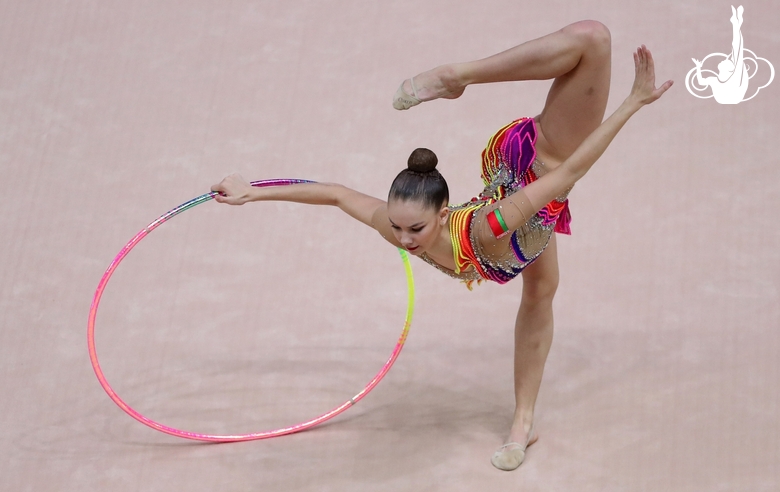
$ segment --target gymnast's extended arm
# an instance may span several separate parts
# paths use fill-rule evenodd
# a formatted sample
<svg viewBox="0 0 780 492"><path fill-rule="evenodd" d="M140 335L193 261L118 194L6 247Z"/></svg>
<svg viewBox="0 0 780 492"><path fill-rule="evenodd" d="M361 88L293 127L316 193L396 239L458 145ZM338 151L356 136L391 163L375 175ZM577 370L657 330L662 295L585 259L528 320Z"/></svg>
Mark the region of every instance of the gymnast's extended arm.
<svg viewBox="0 0 780 492"><path fill-rule="evenodd" d="M564 193L583 177L603 153L616 135L631 116L644 106L658 99L672 84L671 79L656 89L653 61L649 51L643 46L634 53L635 69L635 80L630 94L617 110L584 140L571 156L558 167L520 190L516 193L485 208L487 214L500 207L508 230L515 230L522 226L535 214L548 203Z"/></svg>
<svg viewBox="0 0 780 492"><path fill-rule="evenodd" d="M714 77L703 77L701 70L702 66L702 62L694 58L691 58L695 64L696 68L696 80L700 86L705 87L710 84L709 79L713 79L718 80Z"/></svg>
<svg viewBox="0 0 780 492"><path fill-rule="evenodd" d="M240 174L233 174L223 179L219 184L210 187L212 191L220 193L213 198L218 202L234 205L241 205L253 201L286 201L316 205L327 205L336 206L355 219L375 229L389 242L398 247L400 246L392 233L387 215L387 203L383 200L364 194L339 184L327 183L305 183L261 188L253 187Z"/></svg>

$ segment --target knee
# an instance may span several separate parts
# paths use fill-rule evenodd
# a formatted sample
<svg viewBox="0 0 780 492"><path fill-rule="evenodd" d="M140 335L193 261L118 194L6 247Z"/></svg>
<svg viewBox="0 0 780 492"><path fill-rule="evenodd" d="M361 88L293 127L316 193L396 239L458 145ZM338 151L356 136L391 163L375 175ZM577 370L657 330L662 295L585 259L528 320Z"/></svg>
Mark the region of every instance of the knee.
<svg viewBox="0 0 780 492"><path fill-rule="evenodd" d="M524 282L522 296L524 301L531 303L533 305L552 304L553 299L557 290L559 282L559 277L549 275L544 278L531 282Z"/></svg>
<svg viewBox="0 0 780 492"><path fill-rule="evenodd" d="M588 51L596 50L600 52L605 52L609 53L611 49L611 34L606 25L598 21L592 20L583 20L566 27L574 35L586 46Z"/></svg>

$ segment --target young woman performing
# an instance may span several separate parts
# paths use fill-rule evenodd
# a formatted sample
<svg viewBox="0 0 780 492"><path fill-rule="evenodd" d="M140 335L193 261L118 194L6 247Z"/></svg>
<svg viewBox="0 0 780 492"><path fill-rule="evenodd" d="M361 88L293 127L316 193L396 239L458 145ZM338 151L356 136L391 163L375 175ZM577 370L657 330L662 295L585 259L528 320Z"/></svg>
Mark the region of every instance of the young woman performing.
<svg viewBox="0 0 780 492"><path fill-rule="evenodd" d="M558 264L554 231L569 233L568 191L595 163L627 120L639 109L659 98L673 83L669 80L656 89L653 60L649 50L643 46L634 52L635 80L630 93L616 111L602 123L609 91L611 44L608 28L596 21L582 21L482 60L436 67L402 83L392 104L400 110L437 98L458 98L469 84L544 79L554 79L542 113L534 118L521 118L500 129L489 141L482 158L483 193L462 205L448 206L448 187L436 168L437 157L427 149L416 149L410 156L407 169L401 171L392 184L387 202L336 184L301 184L282 187L252 188L240 175L230 175L211 189L221 194L215 200L237 206L250 201L279 200L339 207L352 217L377 230L390 244L401 247L449 275L464 280L470 288L473 281L491 280L502 284L522 273L523 290L515 327L515 414L506 444L498 449L491 460L496 467L507 471L518 467L524 459L526 447L537 440L533 428L534 408L553 334L552 300L558 285Z"/></svg>

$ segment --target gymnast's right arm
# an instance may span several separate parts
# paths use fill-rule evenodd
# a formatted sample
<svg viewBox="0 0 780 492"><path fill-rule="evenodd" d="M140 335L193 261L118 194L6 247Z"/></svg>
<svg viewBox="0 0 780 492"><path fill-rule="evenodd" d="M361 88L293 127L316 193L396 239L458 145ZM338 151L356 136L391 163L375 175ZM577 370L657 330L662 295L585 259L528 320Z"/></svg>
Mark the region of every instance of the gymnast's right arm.
<svg viewBox="0 0 780 492"><path fill-rule="evenodd" d="M579 179L583 177L604 152L617 134L633 114L646 105L660 98L673 84L670 79L657 88L655 86L654 63L650 51L643 45L634 53L635 69L635 80L630 94L614 113L592 132L562 164L540 178L530 183L515 193L484 208L484 212L488 218L483 224L490 224L480 232L480 239L485 242L490 241L490 235L497 239L505 233L522 227L528 220L548 203L571 188ZM502 209L491 218L496 209Z"/></svg>
<svg viewBox="0 0 780 492"><path fill-rule="evenodd" d="M253 187L240 174L233 174L223 179L220 183L211 187L211 191L219 193L214 198L216 202L238 205L253 201L287 201L308 204L337 206L346 213L357 220L377 230L385 239L396 247L400 247L400 243L394 237L387 214L387 205L385 201L372 197L338 184L328 183L304 183L281 186L263 187Z"/></svg>

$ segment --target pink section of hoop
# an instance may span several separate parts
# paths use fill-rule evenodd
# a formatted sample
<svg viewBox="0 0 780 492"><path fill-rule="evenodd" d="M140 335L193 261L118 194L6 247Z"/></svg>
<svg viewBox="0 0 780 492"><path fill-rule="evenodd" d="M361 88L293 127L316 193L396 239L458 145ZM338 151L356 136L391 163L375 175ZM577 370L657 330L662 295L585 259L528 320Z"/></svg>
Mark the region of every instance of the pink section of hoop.
<svg viewBox="0 0 780 492"><path fill-rule="evenodd" d="M144 416L125 403L113 390L106 379L100 367L96 352L94 336L95 320L100 299L111 276L119 264L140 241L156 228L174 216L199 204L213 199L216 193L212 192L195 198L171 210L148 225L126 244L111 263L98 284L91 306L88 323L88 346L91 363L101 385L111 399L126 413L140 422L158 431L175 436L194 440L212 442L230 442L256 440L280 436L297 432L311 428L336 416L362 399L374 388L390 369L400 352L408 335L413 311L414 288L411 268L406 251L398 249L404 262L407 276L408 298L407 314L403 330L391 355L382 368L366 387L349 400L320 416L298 424L278 429L255 433L236 435L215 435L195 433L176 429L159 423ZM251 182L252 186L261 187L286 185L302 183L312 183L312 181L295 179L275 179Z"/></svg>

